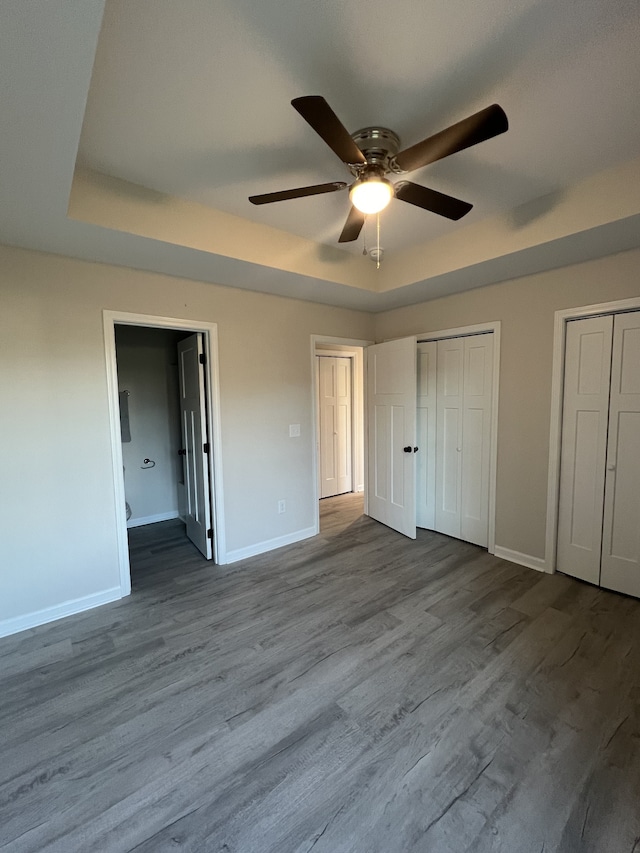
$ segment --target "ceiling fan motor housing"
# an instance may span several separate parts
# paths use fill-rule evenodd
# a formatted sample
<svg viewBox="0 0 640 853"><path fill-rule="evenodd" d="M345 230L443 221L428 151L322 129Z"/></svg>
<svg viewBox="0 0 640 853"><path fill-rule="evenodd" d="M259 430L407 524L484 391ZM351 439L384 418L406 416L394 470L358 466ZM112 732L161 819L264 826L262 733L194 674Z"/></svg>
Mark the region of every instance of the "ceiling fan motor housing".
<svg viewBox="0 0 640 853"><path fill-rule="evenodd" d="M355 177L362 177L363 173L383 175L391 171L398 171L393 161L400 147L400 140L397 134L388 128L378 127L368 127L357 131L352 135L352 139L363 153L367 161L366 165L357 164L349 167ZM376 167L374 171L371 167Z"/></svg>

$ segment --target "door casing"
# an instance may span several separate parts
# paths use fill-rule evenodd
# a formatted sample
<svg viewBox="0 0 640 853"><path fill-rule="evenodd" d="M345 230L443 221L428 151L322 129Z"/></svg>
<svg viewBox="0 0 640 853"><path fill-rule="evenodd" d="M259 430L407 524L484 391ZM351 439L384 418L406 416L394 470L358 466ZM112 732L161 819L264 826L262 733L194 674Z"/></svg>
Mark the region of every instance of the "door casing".
<svg viewBox="0 0 640 853"><path fill-rule="evenodd" d="M224 564L226 559L221 447L220 395L217 324L200 321L115 311L104 309L103 321L112 464L113 486L121 595L125 596L131 593L131 580L126 521L125 498L119 412L117 366L115 339L115 325L131 325L202 333L207 362L205 371L208 405L206 414L208 433L211 437L212 452L209 456L209 485L212 502L212 519L214 548L213 559L215 563Z"/></svg>

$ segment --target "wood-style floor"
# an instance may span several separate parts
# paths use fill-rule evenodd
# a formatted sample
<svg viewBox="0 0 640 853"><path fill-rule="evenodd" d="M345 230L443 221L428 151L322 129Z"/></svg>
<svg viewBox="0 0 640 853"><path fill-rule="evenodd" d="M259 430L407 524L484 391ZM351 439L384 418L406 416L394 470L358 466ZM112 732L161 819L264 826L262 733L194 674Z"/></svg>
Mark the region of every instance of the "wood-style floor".
<svg viewBox="0 0 640 853"><path fill-rule="evenodd" d="M493 557L477 547L421 530L415 543L362 516L361 497L350 495L322 502L323 534L317 538L229 566L207 565L173 522L131 531L134 593L126 600L0 641L0 850L51 853L206 851L214 853L464 853L630 853L640 851L640 602L560 576L546 576Z"/></svg>

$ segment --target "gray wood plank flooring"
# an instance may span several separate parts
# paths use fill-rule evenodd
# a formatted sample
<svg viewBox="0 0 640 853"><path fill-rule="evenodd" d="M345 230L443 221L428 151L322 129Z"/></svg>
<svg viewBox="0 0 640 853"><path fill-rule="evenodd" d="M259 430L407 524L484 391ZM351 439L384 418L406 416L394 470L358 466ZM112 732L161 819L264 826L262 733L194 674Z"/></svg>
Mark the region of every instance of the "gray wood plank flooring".
<svg viewBox="0 0 640 853"><path fill-rule="evenodd" d="M0 850L21 853L211 851L215 853L569 853L640 853L640 602L557 575L549 577L493 557L475 546L422 530L414 543L362 515L362 496L347 495L321 501L322 531L319 537L229 566L208 564L185 538L179 521L131 530L133 593L128 599L0 641Z"/></svg>

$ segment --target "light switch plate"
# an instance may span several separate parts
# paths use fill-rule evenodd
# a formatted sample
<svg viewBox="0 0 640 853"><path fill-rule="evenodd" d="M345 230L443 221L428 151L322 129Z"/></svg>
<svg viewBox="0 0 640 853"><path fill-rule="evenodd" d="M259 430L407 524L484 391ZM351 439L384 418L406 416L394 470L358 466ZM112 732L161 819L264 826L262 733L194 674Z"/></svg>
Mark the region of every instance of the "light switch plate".
<svg viewBox="0 0 640 853"><path fill-rule="evenodd" d="M300 431L300 424L290 424L289 427L289 436L292 437L300 437L301 432Z"/></svg>

